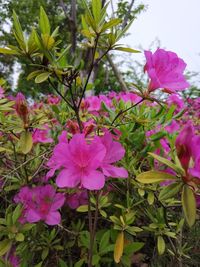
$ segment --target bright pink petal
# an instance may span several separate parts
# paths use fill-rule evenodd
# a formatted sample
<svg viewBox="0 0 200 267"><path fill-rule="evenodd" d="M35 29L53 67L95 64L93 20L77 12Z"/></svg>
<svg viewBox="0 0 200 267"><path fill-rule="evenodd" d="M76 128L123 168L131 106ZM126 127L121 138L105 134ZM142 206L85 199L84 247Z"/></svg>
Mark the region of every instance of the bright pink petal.
<svg viewBox="0 0 200 267"><path fill-rule="evenodd" d="M26 218L29 223L32 223L37 222L41 220L41 216L34 210L32 209L28 209L30 210L27 210L26 214Z"/></svg>
<svg viewBox="0 0 200 267"><path fill-rule="evenodd" d="M94 171L96 170L92 171L86 175L83 176L81 180L82 186L87 189L92 190L99 190L103 188L105 183L105 176L99 171Z"/></svg>
<svg viewBox="0 0 200 267"><path fill-rule="evenodd" d="M124 157L125 151L125 150L119 142L113 141L112 134L108 132L106 132L104 136L101 139L102 144L105 146L106 150L106 154L104 158L103 163L113 163L120 160Z"/></svg>
<svg viewBox="0 0 200 267"><path fill-rule="evenodd" d="M79 177L77 172L76 174L72 169L63 169L59 174L56 180L56 182L57 186L61 188L65 187L72 188L76 187L79 184L80 180L80 175Z"/></svg>
<svg viewBox="0 0 200 267"><path fill-rule="evenodd" d="M122 167L118 167L108 164L106 164L102 166L102 168L104 175L108 177L119 178L126 178L128 177L128 173L127 170Z"/></svg>
<svg viewBox="0 0 200 267"><path fill-rule="evenodd" d="M51 206L51 210L56 210L62 207L65 201L65 198L63 194L59 193L57 193L54 198L53 201L52 205Z"/></svg>
<svg viewBox="0 0 200 267"><path fill-rule="evenodd" d="M49 225L57 225L59 224L61 220L61 216L59 212L57 211L53 211L55 212L49 212L49 213L46 217L45 222Z"/></svg>

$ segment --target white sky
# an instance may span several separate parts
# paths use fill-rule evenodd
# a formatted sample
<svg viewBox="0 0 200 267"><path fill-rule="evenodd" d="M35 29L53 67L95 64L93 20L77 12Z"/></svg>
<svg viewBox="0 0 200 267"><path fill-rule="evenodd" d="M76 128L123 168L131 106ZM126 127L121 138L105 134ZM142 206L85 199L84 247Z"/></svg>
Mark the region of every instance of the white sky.
<svg viewBox="0 0 200 267"><path fill-rule="evenodd" d="M200 0L135 0L135 5L141 2L148 6L147 11L140 14L131 27L129 31L131 35L125 38L124 43L133 48L137 48L139 45L148 50L152 42L157 38L161 41L161 47L177 53L179 57L183 58L187 65L187 70L200 72ZM134 58L138 59L141 57L134 54Z"/></svg>

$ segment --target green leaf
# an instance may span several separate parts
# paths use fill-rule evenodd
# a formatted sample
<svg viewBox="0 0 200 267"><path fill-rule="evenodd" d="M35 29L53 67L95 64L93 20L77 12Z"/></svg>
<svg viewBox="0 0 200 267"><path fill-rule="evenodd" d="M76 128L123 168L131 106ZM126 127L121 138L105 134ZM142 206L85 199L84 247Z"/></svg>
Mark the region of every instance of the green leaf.
<svg viewBox="0 0 200 267"><path fill-rule="evenodd" d="M17 206L14 211L12 215L12 219L14 225L15 224L19 217L20 217L22 209L21 205L17 205Z"/></svg>
<svg viewBox="0 0 200 267"><path fill-rule="evenodd" d="M42 267L43 263L43 261L42 261L37 264L33 266L35 267Z"/></svg>
<svg viewBox="0 0 200 267"><path fill-rule="evenodd" d="M157 247L159 255L162 255L165 251L165 242L162 236L158 236L157 241Z"/></svg>
<svg viewBox="0 0 200 267"><path fill-rule="evenodd" d="M105 232L102 237L99 245L99 251L101 254L101 250L102 252L109 244L110 234L110 230L109 230Z"/></svg>
<svg viewBox="0 0 200 267"><path fill-rule="evenodd" d="M50 50L52 49L55 43L55 39L49 35L47 34L42 34L42 38L43 44L45 49Z"/></svg>
<svg viewBox="0 0 200 267"><path fill-rule="evenodd" d="M33 28L31 32L31 33L28 39L28 54L30 55L35 52L37 51L37 45L35 41L35 33Z"/></svg>
<svg viewBox="0 0 200 267"><path fill-rule="evenodd" d="M21 133L20 139L19 144L20 142L20 148L22 153L25 154L29 153L32 148L33 142L32 138L32 134L30 132L26 131L25 131Z"/></svg>
<svg viewBox="0 0 200 267"><path fill-rule="evenodd" d="M21 227L21 231L24 232L31 230L31 229L36 225L27 223L22 226Z"/></svg>
<svg viewBox="0 0 200 267"><path fill-rule="evenodd" d="M185 218L187 222L190 227L195 223L196 215L196 201L193 190L187 185L184 185L183 188L182 193L182 197L181 202L182 200L182 205L185 217Z"/></svg>
<svg viewBox="0 0 200 267"><path fill-rule="evenodd" d="M19 53L15 50L4 48L0 48L0 53L3 54L8 54L15 55L19 55Z"/></svg>
<svg viewBox="0 0 200 267"><path fill-rule="evenodd" d="M20 22L19 21L17 14L16 15L15 11L13 11L13 21L15 32L20 42L24 44L22 45L25 45L25 42L23 33Z"/></svg>
<svg viewBox="0 0 200 267"><path fill-rule="evenodd" d="M100 260L100 256L98 255L93 255L92 260L92 265L94 266L98 264Z"/></svg>
<svg viewBox="0 0 200 267"><path fill-rule="evenodd" d="M130 23L125 26L127 27L124 27L124 29L120 31L117 32L116 43L119 39L120 41L121 36L122 38L123 36L128 30L132 24L135 18L134 18L129 22Z"/></svg>
<svg viewBox="0 0 200 267"><path fill-rule="evenodd" d="M124 253L129 255L129 254L133 255L132 254L140 250L144 245L144 243L140 242L133 242L133 243L126 245L124 249Z"/></svg>
<svg viewBox="0 0 200 267"><path fill-rule="evenodd" d="M159 195L159 200L166 200L173 197L175 195L179 192L183 184L181 183L173 183L167 186L163 187Z"/></svg>
<svg viewBox="0 0 200 267"><path fill-rule="evenodd" d="M41 258L43 259L41 260L45 260L47 257L49 253L49 248L44 248L42 252Z"/></svg>
<svg viewBox="0 0 200 267"><path fill-rule="evenodd" d="M79 260L79 261L75 263L74 267L79 267L83 266L83 265L85 261L86 260L83 259Z"/></svg>
<svg viewBox="0 0 200 267"><path fill-rule="evenodd" d="M51 35L51 37L55 38L56 37L58 36L59 32L59 26L57 27L56 28Z"/></svg>
<svg viewBox="0 0 200 267"><path fill-rule="evenodd" d="M59 262L59 267L68 267L67 263L65 263L60 257Z"/></svg>
<svg viewBox="0 0 200 267"><path fill-rule="evenodd" d="M126 47L115 47L114 50L123 51L124 52L137 53L141 53L141 51Z"/></svg>
<svg viewBox="0 0 200 267"><path fill-rule="evenodd" d="M0 257L4 255L10 250L12 243L12 241L8 239L4 239L6 240L0 241Z"/></svg>
<svg viewBox="0 0 200 267"><path fill-rule="evenodd" d="M37 76L36 75L35 82L36 83L41 83L45 81L49 78L50 74L49 72L44 72L42 73Z"/></svg>
<svg viewBox="0 0 200 267"><path fill-rule="evenodd" d="M87 23L91 26L94 31L96 30L96 26L97 26L90 10L86 1L87 0L82 0L83 5L86 11L85 19L86 23Z"/></svg>
<svg viewBox="0 0 200 267"><path fill-rule="evenodd" d="M46 34L50 35L50 25L48 17L44 9L42 8L44 7L40 7L40 16L39 23L40 29L42 33L42 34Z"/></svg>
<svg viewBox="0 0 200 267"><path fill-rule="evenodd" d="M179 174L184 175L184 170L167 159L164 158L156 154L149 152L147 153L153 157L153 158L166 165L177 172L177 173L181 173Z"/></svg>
<svg viewBox="0 0 200 267"><path fill-rule="evenodd" d="M61 259L58 260L59 264L59 267L68 267L67 263L63 262L65 261Z"/></svg>
<svg viewBox="0 0 200 267"><path fill-rule="evenodd" d="M87 212L88 210L88 205L82 205L80 206L76 209L78 212Z"/></svg>
<svg viewBox="0 0 200 267"><path fill-rule="evenodd" d="M21 242L23 242L25 237L24 237L23 233L17 233L16 238L15 236L16 241Z"/></svg>
<svg viewBox="0 0 200 267"><path fill-rule="evenodd" d="M37 70L32 72L27 76L27 80L30 80L39 74L43 73L43 71L39 70Z"/></svg>
<svg viewBox="0 0 200 267"><path fill-rule="evenodd" d="M62 58L66 56L68 52L71 47L71 45L68 45L62 52L56 60L56 62L59 62Z"/></svg>
<svg viewBox="0 0 200 267"><path fill-rule="evenodd" d="M103 26L101 30L101 32L104 32L108 29L118 25L121 21L121 19L117 18L113 18L115 19L112 19L109 21L103 24Z"/></svg>
<svg viewBox="0 0 200 267"><path fill-rule="evenodd" d="M153 192L149 192L147 198L147 200L150 206L151 205L154 203L154 196Z"/></svg>
<svg viewBox="0 0 200 267"><path fill-rule="evenodd" d="M97 24L98 23L99 23L100 20L101 10L102 5L101 0L92 0L92 10L94 18Z"/></svg>
<svg viewBox="0 0 200 267"><path fill-rule="evenodd" d="M144 230L142 228L135 226L128 226L127 228L126 226L126 231L132 235L134 235L135 236L137 232L141 232Z"/></svg>
<svg viewBox="0 0 200 267"><path fill-rule="evenodd" d="M114 249L114 261L117 263L119 263L123 254L124 246L124 233L123 231L119 233L117 237Z"/></svg>
<svg viewBox="0 0 200 267"><path fill-rule="evenodd" d="M136 180L144 184L153 183L157 183L167 180L176 180L176 177L173 175L169 174L165 172L157 171L146 171L148 172L144 172L138 175L137 174Z"/></svg>
<svg viewBox="0 0 200 267"><path fill-rule="evenodd" d="M159 140L165 136L166 136L166 132L165 131L161 131L159 132L154 134L150 136L151 141L155 141Z"/></svg>

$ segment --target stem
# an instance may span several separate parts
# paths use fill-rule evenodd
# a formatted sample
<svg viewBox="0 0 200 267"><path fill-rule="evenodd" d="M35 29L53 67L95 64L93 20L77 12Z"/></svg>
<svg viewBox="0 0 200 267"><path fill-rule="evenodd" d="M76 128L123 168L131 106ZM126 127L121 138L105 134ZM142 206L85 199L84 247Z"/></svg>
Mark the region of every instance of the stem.
<svg viewBox="0 0 200 267"><path fill-rule="evenodd" d="M143 102L145 99L146 98L142 98L140 101L128 108L124 110L122 110L116 115L111 124L111 127L117 119L123 114L130 110L131 109L135 107L139 104Z"/></svg>
<svg viewBox="0 0 200 267"><path fill-rule="evenodd" d="M93 248L96 234L96 230L97 226L98 218L99 202L99 198L101 191L98 191L96 195L96 202L94 218L93 223L92 220L91 204L90 199L90 192L88 189L88 201L89 199L88 206L88 213L89 221L90 239L90 245L88 253L88 266L91 267L93 267L92 266Z"/></svg>
<svg viewBox="0 0 200 267"><path fill-rule="evenodd" d="M92 218L91 207L90 196L90 192L91 191L87 190L88 198L88 212L89 224L90 240L90 244L88 252L88 267L92 267L92 262L93 246L93 234L92 236L93 230Z"/></svg>
<svg viewBox="0 0 200 267"><path fill-rule="evenodd" d="M90 66L87 78L82 92L79 103L78 104L78 110L80 106L86 90L91 74L94 66L95 56L96 51L99 37L98 33L95 40L95 44L92 57L92 61Z"/></svg>
<svg viewBox="0 0 200 267"><path fill-rule="evenodd" d="M48 79L49 82L54 89L61 98L74 110L74 108L72 104L60 93L56 87L51 81L52 80Z"/></svg>
<svg viewBox="0 0 200 267"><path fill-rule="evenodd" d="M24 168L25 175L26 183L27 185L29 181L28 180L28 176L27 167L25 163ZM27 160L27 155L24 155L24 164Z"/></svg>

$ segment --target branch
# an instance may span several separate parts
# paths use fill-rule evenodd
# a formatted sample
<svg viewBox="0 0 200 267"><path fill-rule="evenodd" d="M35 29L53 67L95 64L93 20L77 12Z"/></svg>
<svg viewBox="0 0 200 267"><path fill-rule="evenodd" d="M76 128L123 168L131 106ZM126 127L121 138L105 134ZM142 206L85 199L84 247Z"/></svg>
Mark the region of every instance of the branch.
<svg viewBox="0 0 200 267"><path fill-rule="evenodd" d="M121 73L120 72L118 68L114 62L113 61L110 55L106 54L108 55L106 56L109 63L119 83L122 89L122 91L128 91L128 89L125 83Z"/></svg>
<svg viewBox="0 0 200 267"><path fill-rule="evenodd" d="M71 52L74 53L76 48L76 41L77 37L76 32L77 32L76 17L76 0L71 0L71 12L70 21L71 37L71 42L72 46L71 48Z"/></svg>
<svg viewBox="0 0 200 267"><path fill-rule="evenodd" d="M133 5L135 1L136 0L132 0L129 7L128 12L126 13L122 26L122 28L123 30L126 26L128 22L129 18Z"/></svg>

